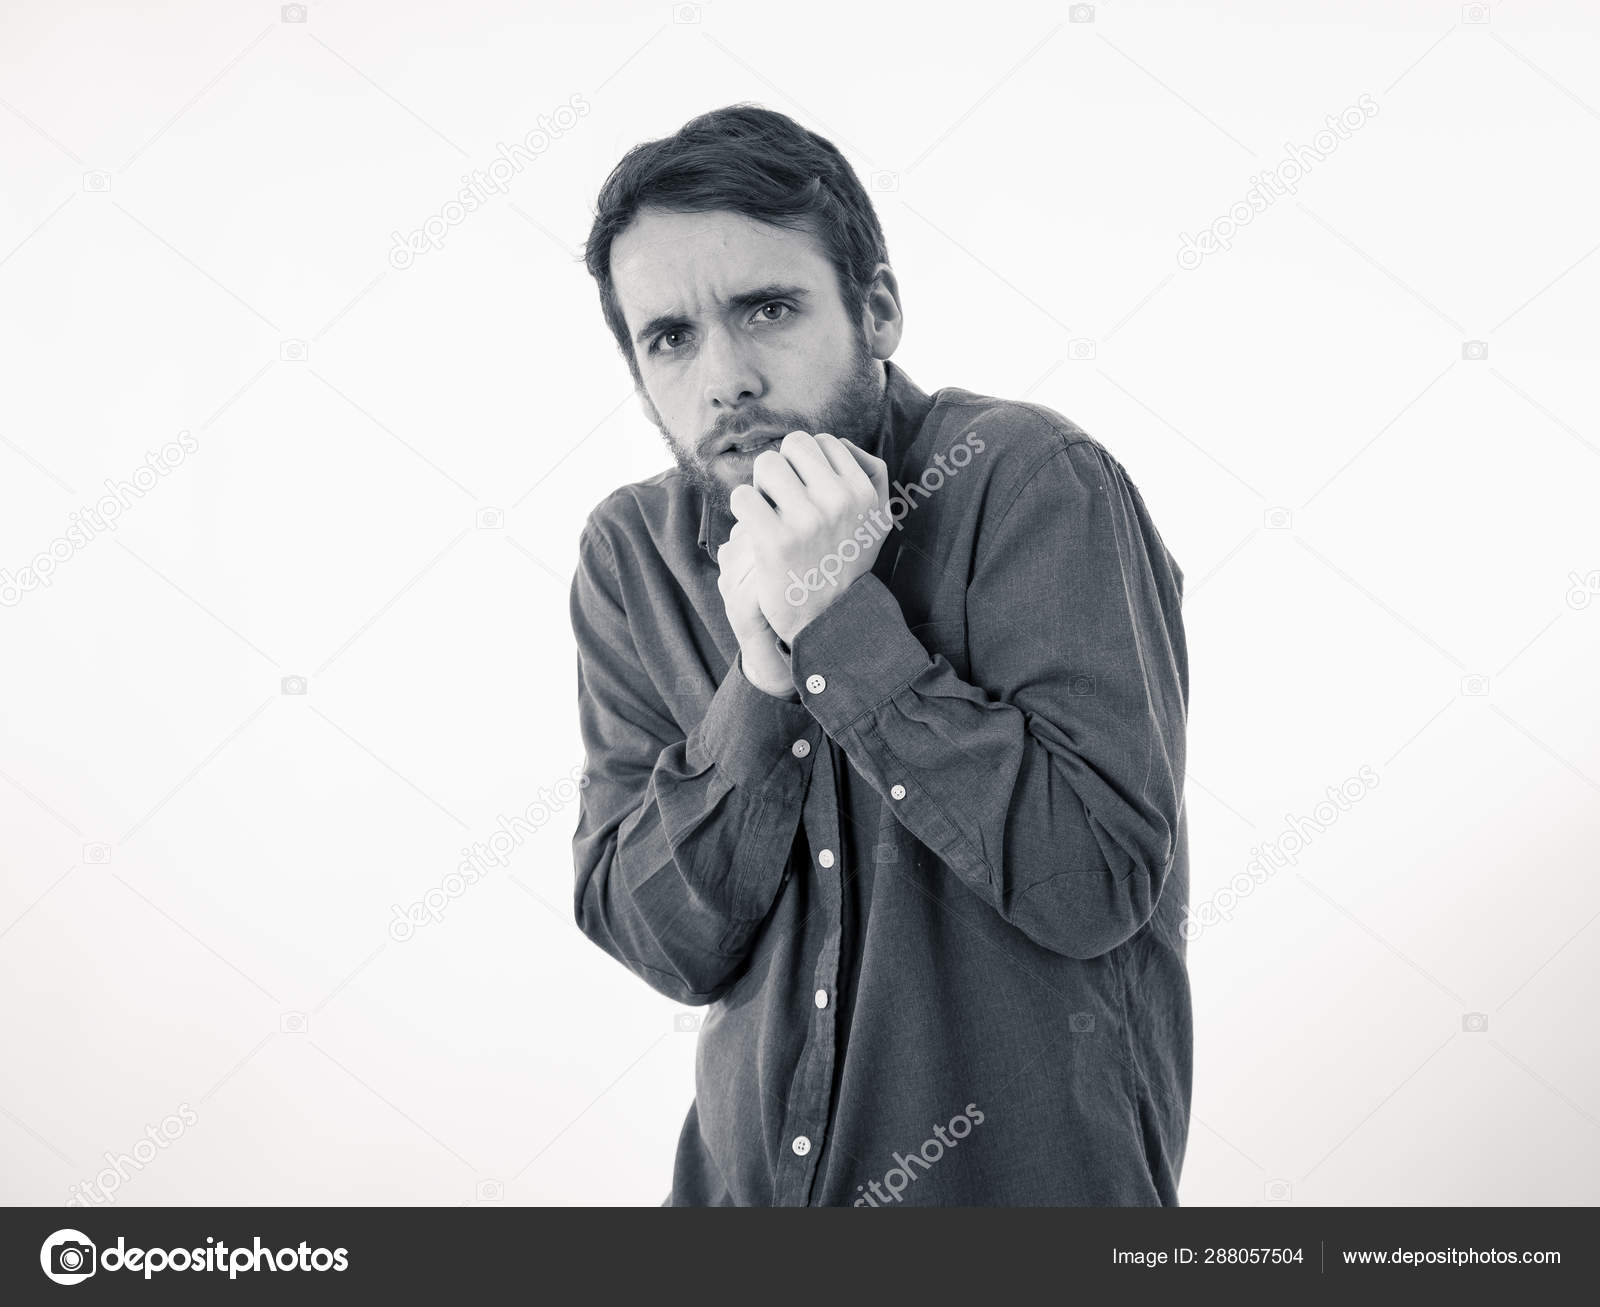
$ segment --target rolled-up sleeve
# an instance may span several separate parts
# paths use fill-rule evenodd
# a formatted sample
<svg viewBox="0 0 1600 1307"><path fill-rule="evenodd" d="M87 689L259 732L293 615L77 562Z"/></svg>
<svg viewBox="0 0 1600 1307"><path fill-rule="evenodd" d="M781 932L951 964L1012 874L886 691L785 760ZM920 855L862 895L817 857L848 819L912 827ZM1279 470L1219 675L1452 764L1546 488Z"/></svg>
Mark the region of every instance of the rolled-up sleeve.
<svg viewBox="0 0 1600 1307"><path fill-rule="evenodd" d="M1176 856L1185 760L1188 671L1180 610L1182 579L1125 470L1096 443L1079 440L1046 453L981 528L966 592L968 676L964 680L942 655L931 655L908 629L894 595L870 572L860 578L792 641L794 681L809 712L885 799L898 820L1003 917L1045 949L1082 960L1103 955L1133 936L1150 919Z"/></svg>
<svg viewBox="0 0 1600 1307"><path fill-rule="evenodd" d="M688 1004L710 1003L736 979L758 926L771 909L800 819L812 750L794 742L821 739L817 724L801 703L771 697L748 683L737 657L711 698L703 718L686 732L674 721L645 668L628 623L612 549L591 521L582 535L569 606L576 640L580 727L585 751L585 778L574 840L576 921L586 936L660 992Z"/></svg>

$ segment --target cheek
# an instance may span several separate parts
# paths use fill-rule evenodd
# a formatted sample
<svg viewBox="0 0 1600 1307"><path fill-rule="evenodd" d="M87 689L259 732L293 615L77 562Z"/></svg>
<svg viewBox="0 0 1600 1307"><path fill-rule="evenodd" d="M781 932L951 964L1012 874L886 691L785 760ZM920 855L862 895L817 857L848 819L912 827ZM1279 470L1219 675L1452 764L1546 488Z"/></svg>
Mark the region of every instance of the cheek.
<svg viewBox="0 0 1600 1307"><path fill-rule="evenodd" d="M790 333L782 343L782 353L790 366L801 367L813 378L820 373L835 374L847 367L851 354L851 339L847 322L830 318L823 320L813 317L803 328Z"/></svg>
<svg viewBox="0 0 1600 1307"><path fill-rule="evenodd" d="M689 367L679 367L669 370L659 370L648 378L647 391L661 418L673 432L679 432L693 416L692 385Z"/></svg>

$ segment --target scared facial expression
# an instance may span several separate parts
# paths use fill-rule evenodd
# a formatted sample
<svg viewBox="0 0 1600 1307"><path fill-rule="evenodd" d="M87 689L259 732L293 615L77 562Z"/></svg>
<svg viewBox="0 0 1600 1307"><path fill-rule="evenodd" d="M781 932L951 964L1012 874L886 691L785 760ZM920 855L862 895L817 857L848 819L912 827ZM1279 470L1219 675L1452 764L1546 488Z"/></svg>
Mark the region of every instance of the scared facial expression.
<svg viewBox="0 0 1600 1307"><path fill-rule="evenodd" d="M643 385L641 400L687 478L725 510L732 488L751 481L754 458L792 431L825 432L871 447L886 402L883 364L899 339L899 312L892 272L882 266L882 278L863 306L846 307L832 263L811 231L774 226L728 210L686 213L648 207L613 241L610 268Z"/></svg>

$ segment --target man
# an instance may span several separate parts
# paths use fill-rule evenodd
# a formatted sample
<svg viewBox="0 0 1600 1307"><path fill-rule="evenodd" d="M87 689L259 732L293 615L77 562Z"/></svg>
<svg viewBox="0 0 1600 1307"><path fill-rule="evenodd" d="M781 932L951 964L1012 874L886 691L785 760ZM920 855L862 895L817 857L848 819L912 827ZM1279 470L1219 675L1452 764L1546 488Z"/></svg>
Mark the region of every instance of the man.
<svg viewBox="0 0 1600 1307"><path fill-rule="evenodd" d="M877 218L853 171L830 143L775 112L730 106L629 152L604 185L586 252L607 322L677 466L611 494L587 518L571 595L587 778L575 840L577 923L592 940L659 992L706 1011L697 1040L696 1094L679 1139L668 1205L1176 1205L1191 1093L1191 1011L1181 932L1189 888L1182 792L1188 686L1179 571L1122 466L1083 431L1047 409L946 388L928 396L889 360L902 336L901 298Z"/></svg>

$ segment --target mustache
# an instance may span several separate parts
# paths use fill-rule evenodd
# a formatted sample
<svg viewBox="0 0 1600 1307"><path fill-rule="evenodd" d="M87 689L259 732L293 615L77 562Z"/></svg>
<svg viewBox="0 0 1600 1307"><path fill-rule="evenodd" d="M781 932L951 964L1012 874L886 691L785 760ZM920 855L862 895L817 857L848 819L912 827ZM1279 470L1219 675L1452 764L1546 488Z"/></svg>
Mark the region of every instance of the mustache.
<svg viewBox="0 0 1600 1307"><path fill-rule="evenodd" d="M780 413L758 408L722 418L696 443L700 454L708 454L721 442L731 437L738 437L757 429L783 431L812 430L810 417L797 412Z"/></svg>

